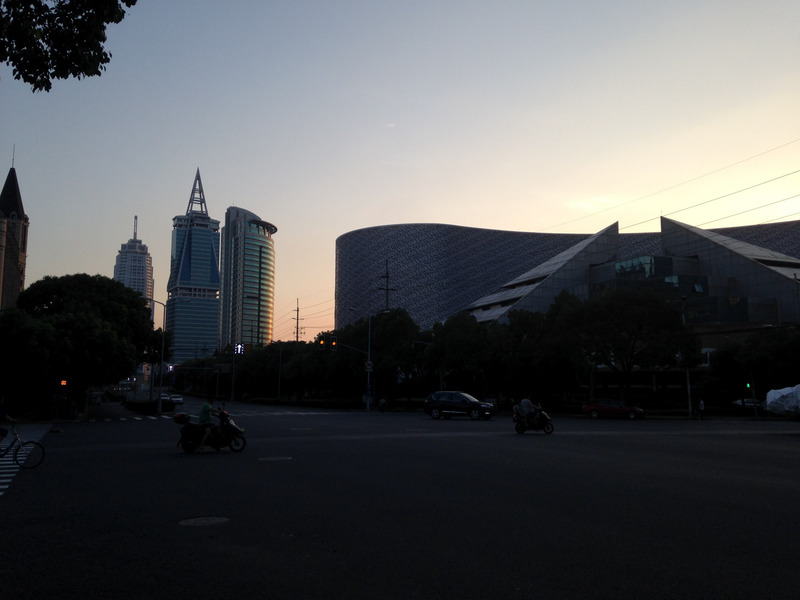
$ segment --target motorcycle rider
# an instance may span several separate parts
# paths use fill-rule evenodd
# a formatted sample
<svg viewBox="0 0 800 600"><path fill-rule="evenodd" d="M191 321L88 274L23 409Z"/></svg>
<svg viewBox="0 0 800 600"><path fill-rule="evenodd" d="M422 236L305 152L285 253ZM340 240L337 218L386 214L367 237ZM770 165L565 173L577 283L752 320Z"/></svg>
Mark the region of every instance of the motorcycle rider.
<svg viewBox="0 0 800 600"><path fill-rule="evenodd" d="M527 396L520 403L520 409L525 421L525 425L528 426L537 422L539 414L542 410L539 403L534 404Z"/></svg>
<svg viewBox="0 0 800 600"><path fill-rule="evenodd" d="M203 425L205 429L199 450L203 450L205 444L213 429L213 423L212 416L221 414L219 410L214 408L210 400L207 397L200 410L198 421L200 425Z"/></svg>

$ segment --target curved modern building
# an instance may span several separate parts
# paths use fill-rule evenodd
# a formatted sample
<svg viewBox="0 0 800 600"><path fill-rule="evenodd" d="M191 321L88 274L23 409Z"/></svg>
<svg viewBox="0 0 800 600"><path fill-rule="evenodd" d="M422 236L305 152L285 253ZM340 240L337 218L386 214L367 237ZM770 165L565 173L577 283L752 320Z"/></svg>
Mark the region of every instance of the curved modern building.
<svg viewBox="0 0 800 600"><path fill-rule="evenodd" d="M220 274L221 278L219 331L220 348L241 343L249 345L263 345L272 341L273 329L275 266L275 251L272 237L278 228L247 210L237 207L229 207L225 216L225 224L222 229L222 241Z"/></svg>
<svg viewBox="0 0 800 600"><path fill-rule="evenodd" d="M763 322L800 321L800 221L707 230L703 230L663 218L661 232L620 234L616 223L595 234L557 234L503 231L439 224L402 224L372 227L345 233L336 240L335 325L337 329L387 308L403 307L421 328L428 329L461 311L470 311L480 321L504 321L511 310L545 311L563 289L583 299L604 289L645 285L658 286L683 305L688 318L698 322Z"/></svg>

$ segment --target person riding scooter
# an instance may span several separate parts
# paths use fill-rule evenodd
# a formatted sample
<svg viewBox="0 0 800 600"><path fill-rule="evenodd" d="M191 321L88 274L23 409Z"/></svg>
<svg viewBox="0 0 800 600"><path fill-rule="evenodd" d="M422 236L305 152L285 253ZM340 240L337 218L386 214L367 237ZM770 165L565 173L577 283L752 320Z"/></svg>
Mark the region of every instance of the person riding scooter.
<svg viewBox="0 0 800 600"><path fill-rule="evenodd" d="M538 421L538 418L542 408L539 403L534 404L530 399L526 397L520 403L520 411L524 417L526 426L530 426Z"/></svg>
<svg viewBox="0 0 800 600"><path fill-rule="evenodd" d="M203 450L206 442L211 433L214 426L213 423L212 416L220 414L220 411L214 408L209 399L206 399L200 410L199 415L198 422L205 427L204 434L199 449Z"/></svg>

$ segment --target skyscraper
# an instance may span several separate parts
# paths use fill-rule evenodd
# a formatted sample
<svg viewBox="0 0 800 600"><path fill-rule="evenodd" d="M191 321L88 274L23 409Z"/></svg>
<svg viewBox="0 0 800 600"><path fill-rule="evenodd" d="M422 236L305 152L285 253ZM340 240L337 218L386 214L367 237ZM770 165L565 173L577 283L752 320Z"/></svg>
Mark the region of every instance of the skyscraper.
<svg viewBox="0 0 800 600"><path fill-rule="evenodd" d="M275 256L272 236L278 229L270 223L262 220L252 212L236 207L229 207L225 216L225 224L222 230L220 315L219 324L220 347L241 343L255 345L262 345L270 342L272 338L274 303Z"/></svg>
<svg viewBox="0 0 800 600"><path fill-rule="evenodd" d="M178 364L191 359L212 355L217 347L220 279L219 274L219 221L209 218L200 175L198 168L186 213L173 218L173 227L171 249L171 269L167 288L168 296L166 304L166 329L173 334L173 361Z"/></svg>
<svg viewBox="0 0 800 600"><path fill-rule="evenodd" d="M123 244L118 252L114 269L113 279L140 293L146 298L153 298L154 288L154 281L152 259L147 246L137 238L138 218L135 215L133 237Z"/></svg>
<svg viewBox="0 0 800 600"><path fill-rule="evenodd" d="M15 306L20 293L24 288L29 220L24 211L15 168L12 165L0 195L0 310Z"/></svg>

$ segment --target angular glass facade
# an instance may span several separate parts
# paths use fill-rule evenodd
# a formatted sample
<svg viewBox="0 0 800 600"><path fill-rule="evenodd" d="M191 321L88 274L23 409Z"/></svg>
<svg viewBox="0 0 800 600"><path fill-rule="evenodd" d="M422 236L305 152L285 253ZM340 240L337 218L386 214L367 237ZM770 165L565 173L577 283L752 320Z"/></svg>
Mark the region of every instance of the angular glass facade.
<svg viewBox="0 0 800 600"><path fill-rule="evenodd" d="M336 328L341 328L384 308L383 288L390 287L389 308L403 307L417 324L425 330L465 309L484 321L502 319L513 309L544 312L563 289L581 298L608 289L641 285L659 286L680 302L685 297L686 320L742 320L743 306L748 306L745 321L800 322L800 251L800 220L705 231L662 218L662 232L619 234L616 224L594 235L499 231L438 224L407 224L373 227L345 233L336 240ZM391 267L391 281L382 280L386 262Z"/></svg>
<svg viewBox="0 0 800 600"><path fill-rule="evenodd" d="M273 330L275 266L275 254L272 236L278 229L251 212L237 207L228 207L225 218L225 225L222 230L221 283L219 330L220 347L241 343L254 346L267 344L272 340Z"/></svg>
<svg viewBox="0 0 800 600"><path fill-rule="evenodd" d="M168 298L166 305L166 329L173 332L173 362L180 363L193 359L211 355L218 347L218 326L220 281L219 272L219 221L208 216L200 175L198 169L186 214L174 217L171 250L171 269L167 288Z"/></svg>

